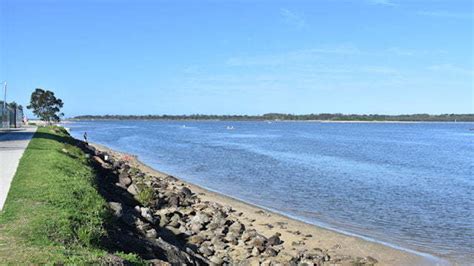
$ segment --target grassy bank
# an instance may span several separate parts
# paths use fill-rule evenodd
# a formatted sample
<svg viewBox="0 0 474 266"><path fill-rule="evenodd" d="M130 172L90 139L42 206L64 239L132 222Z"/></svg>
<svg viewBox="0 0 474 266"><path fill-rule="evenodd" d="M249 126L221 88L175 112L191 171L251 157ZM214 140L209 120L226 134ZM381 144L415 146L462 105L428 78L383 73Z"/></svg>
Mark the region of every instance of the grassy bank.
<svg viewBox="0 0 474 266"><path fill-rule="evenodd" d="M76 141L61 128L52 127L38 129L25 152L21 160L12 184L4 209L0 214L0 264L11 263L50 263L54 262L65 263L95 263L106 262L110 257L107 252L100 247L100 240L106 233L103 226L109 216L104 199L98 193L95 186L96 174L85 154L77 145ZM132 255L117 254L133 261L137 261L136 257Z"/></svg>

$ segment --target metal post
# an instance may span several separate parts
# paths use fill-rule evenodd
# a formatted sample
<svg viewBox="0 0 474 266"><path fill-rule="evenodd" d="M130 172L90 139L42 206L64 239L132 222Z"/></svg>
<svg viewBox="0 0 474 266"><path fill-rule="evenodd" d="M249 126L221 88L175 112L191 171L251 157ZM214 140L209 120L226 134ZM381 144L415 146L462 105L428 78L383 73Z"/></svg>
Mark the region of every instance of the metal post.
<svg viewBox="0 0 474 266"><path fill-rule="evenodd" d="M4 81L4 108L6 108L7 91L7 83L8 82Z"/></svg>
<svg viewBox="0 0 474 266"><path fill-rule="evenodd" d="M5 117L6 118L8 119L8 115L6 99L7 91L7 83L8 82L4 81L4 100L3 105L1 123L2 121L2 127L9 127L9 122L5 121Z"/></svg>

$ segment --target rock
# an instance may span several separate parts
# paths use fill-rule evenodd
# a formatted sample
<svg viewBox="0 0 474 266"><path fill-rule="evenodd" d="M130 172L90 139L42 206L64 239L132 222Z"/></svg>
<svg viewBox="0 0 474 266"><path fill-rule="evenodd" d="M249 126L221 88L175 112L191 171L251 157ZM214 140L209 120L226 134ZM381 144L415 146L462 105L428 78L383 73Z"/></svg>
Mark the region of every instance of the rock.
<svg viewBox="0 0 474 266"><path fill-rule="evenodd" d="M323 258L323 261L330 261L330 257L327 253Z"/></svg>
<svg viewBox="0 0 474 266"><path fill-rule="evenodd" d="M294 241L290 244L293 246L300 246L305 244L305 242L300 240L298 241Z"/></svg>
<svg viewBox="0 0 474 266"><path fill-rule="evenodd" d="M273 257L277 256L278 252L274 249L270 247L269 247L264 251L264 255L269 257Z"/></svg>
<svg viewBox="0 0 474 266"><path fill-rule="evenodd" d="M113 161L112 164L113 169L117 170L118 169L120 168L120 162L118 161Z"/></svg>
<svg viewBox="0 0 474 266"><path fill-rule="evenodd" d="M252 256L256 257L260 255L260 252L258 248L257 247L253 247L251 254Z"/></svg>
<svg viewBox="0 0 474 266"><path fill-rule="evenodd" d="M190 222L202 225L207 224L210 220L210 219L209 215L203 212L199 212L192 218L191 218Z"/></svg>
<svg viewBox="0 0 474 266"><path fill-rule="evenodd" d="M275 227L271 224L267 223L265 224L261 224L269 228L270 229L274 228Z"/></svg>
<svg viewBox="0 0 474 266"><path fill-rule="evenodd" d="M157 232L156 230L152 228L152 229L147 230L146 233L146 237L149 238L153 238L153 239L157 238Z"/></svg>
<svg viewBox="0 0 474 266"><path fill-rule="evenodd" d="M274 235L269 238L268 237L267 244L267 245L271 246L278 245L282 244L282 242L279 236L282 235L278 233Z"/></svg>
<svg viewBox="0 0 474 266"><path fill-rule="evenodd" d="M189 228L190 228L191 231L195 233L196 233L200 232L203 227L203 225L198 223L191 223Z"/></svg>
<svg viewBox="0 0 474 266"><path fill-rule="evenodd" d="M214 245L223 241L221 239L219 236L215 236L211 238L210 243Z"/></svg>
<svg viewBox="0 0 474 266"><path fill-rule="evenodd" d="M214 254L214 251L209 248L206 246L201 246L198 250L200 253L208 257Z"/></svg>
<svg viewBox="0 0 474 266"><path fill-rule="evenodd" d="M128 187L132 182L131 178L130 178L126 172L123 172L119 174L119 183L123 186Z"/></svg>
<svg viewBox="0 0 474 266"><path fill-rule="evenodd" d="M127 189L127 191L131 194L135 196L138 195L138 188L135 184L131 184Z"/></svg>
<svg viewBox="0 0 474 266"><path fill-rule="evenodd" d="M216 236L222 237L226 235L228 231L228 228L225 226L221 226L223 227L219 227L213 230L213 234Z"/></svg>
<svg viewBox="0 0 474 266"><path fill-rule="evenodd" d="M266 238L264 236L257 234L250 242L250 246L253 247L255 247L259 249L259 251L263 251L265 248Z"/></svg>
<svg viewBox="0 0 474 266"><path fill-rule="evenodd" d="M237 221L236 221L229 227L229 231L232 232L233 232L239 235L245 230L245 226L239 222Z"/></svg>
<svg viewBox="0 0 474 266"><path fill-rule="evenodd" d="M238 237L234 232L230 232L225 236L224 240L235 245L239 244L238 243Z"/></svg>
<svg viewBox="0 0 474 266"><path fill-rule="evenodd" d="M239 262L235 265L244 266L260 266L260 263L259 258L255 257L250 257L252 258L248 258Z"/></svg>
<svg viewBox="0 0 474 266"><path fill-rule="evenodd" d="M208 224L207 227L209 230L213 230L217 229L220 225L214 222L212 222Z"/></svg>
<svg viewBox="0 0 474 266"><path fill-rule="evenodd" d="M171 207L179 207L180 205L180 199L178 195L174 194L172 194L168 199L168 205Z"/></svg>
<svg viewBox="0 0 474 266"><path fill-rule="evenodd" d="M242 235L241 239L245 242L255 237L257 234L256 230L252 229L248 230L245 230Z"/></svg>
<svg viewBox="0 0 474 266"><path fill-rule="evenodd" d="M111 165L107 163L98 156L93 156L92 159L98 163L101 167L107 169L111 169Z"/></svg>
<svg viewBox="0 0 474 266"><path fill-rule="evenodd" d="M115 217L121 217L122 215L122 204L118 202L109 202L108 204L111 210L112 210Z"/></svg>
<svg viewBox="0 0 474 266"><path fill-rule="evenodd" d="M169 224L170 220L167 216L166 214L161 214L160 217L160 221L159 225L162 227L167 226L165 225Z"/></svg>
<svg viewBox="0 0 474 266"><path fill-rule="evenodd" d="M170 182L176 182L179 180L173 176L169 175L166 177L165 176L165 181Z"/></svg>
<svg viewBox="0 0 474 266"><path fill-rule="evenodd" d="M188 232L188 230L185 225L184 225L180 223L180 225L178 229L178 231L184 234L187 232ZM189 235L192 235L192 231L191 234Z"/></svg>
<svg viewBox="0 0 474 266"><path fill-rule="evenodd" d="M142 217L146 220L151 223L155 223L155 219L151 213L150 209L148 208L142 207L141 209L140 207L140 212Z"/></svg>
<svg viewBox="0 0 474 266"><path fill-rule="evenodd" d="M312 260L307 259L303 259L299 261L298 266L311 266L315 265Z"/></svg>
<svg viewBox="0 0 474 266"><path fill-rule="evenodd" d="M212 217L212 222L218 225L218 226L222 226L222 225L226 224L227 221L223 215L216 214L216 215Z"/></svg>
<svg viewBox="0 0 474 266"><path fill-rule="evenodd" d="M143 222L142 220L138 219L137 219L135 223L137 229L143 233L144 234L146 234L146 230L147 231L150 229L152 229L150 224L147 222Z"/></svg>
<svg viewBox="0 0 474 266"><path fill-rule="evenodd" d="M146 265L155 266L171 266L172 264L168 262L163 261L159 259L151 259L146 261ZM109 264L107 262L107 265L128 265L128 263L118 264L113 263Z"/></svg>
<svg viewBox="0 0 474 266"><path fill-rule="evenodd" d="M170 221L168 225L173 227L178 228L180 224L179 225L180 217L179 215L175 213L170 219Z"/></svg>
<svg viewBox="0 0 474 266"><path fill-rule="evenodd" d="M192 192L189 188L185 187L184 186L181 190L182 193L187 197L188 197L192 196Z"/></svg>
<svg viewBox="0 0 474 266"><path fill-rule="evenodd" d="M223 264L224 261L219 257L217 256L213 256L209 258L209 259L212 264L219 265Z"/></svg>
<svg viewBox="0 0 474 266"><path fill-rule="evenodd" d="M214 237L211 241L211 242L213 245L216 251L217 250L225 250L228 246L227 244L222 241L222 240L217 237Z"/></svg>
<svg viewBox="0 0 474 266"><path fill-rule="evenodd" d="M314 251L310 253L307 253L303 254L303 257L312 259L313 258L322 258L327 255L326 254L326 253L320 249L314 249Z"/></svg>
<svg viewBox="0 0 474 266"><path fill-rule="evenodd" d="M205 240L206 239L199 235L194 235L192 236L188 239L189 244L190 243L196 245L201 245Z"/></svg>
<svg viewBox="0 0 474 266"><path fill-rule="evenodd" d="M232 207L228 205L226 205L222 207L222 210L226 213L230 213L234 211Z"/></svg>
<svg viewBox="0 0 474 266"><path fill-rule="evenodd" d="M214 244L214 248L217 250L224 250L228 248L229 246L225 243L221 241L219 242L218 242Z"/></svg>

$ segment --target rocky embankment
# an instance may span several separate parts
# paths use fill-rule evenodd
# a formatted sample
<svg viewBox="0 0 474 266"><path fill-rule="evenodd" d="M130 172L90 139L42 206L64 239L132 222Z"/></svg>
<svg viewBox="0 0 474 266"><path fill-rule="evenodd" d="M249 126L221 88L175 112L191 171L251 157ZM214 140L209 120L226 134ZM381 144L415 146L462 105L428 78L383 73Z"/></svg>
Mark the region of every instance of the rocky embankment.
<svg viewBox="0 0 474 266"><path fill-rule="evenodd" d="M242 213L229 206L224 206L215 202L203 200L184 183L172 176L155 176L146 174L137 168L131 166L130 162L111 153L100 151L89 145L85 145L90 157L95 164L100 177L97 181L100 193L106 198L113 215L112 222L107 226L108 236L102 241L112 250L136 253L151 263L159 265L174 264L201 265L220 265L224 264L241 265L372 265L378 262L370 257L353 257L334 254L327 250L316 248L310 250L302 249L296 254L286 251L281 234L277 232L270 235L264 235L242 221ZM291 243L296 246L302 243Z"/></svg>

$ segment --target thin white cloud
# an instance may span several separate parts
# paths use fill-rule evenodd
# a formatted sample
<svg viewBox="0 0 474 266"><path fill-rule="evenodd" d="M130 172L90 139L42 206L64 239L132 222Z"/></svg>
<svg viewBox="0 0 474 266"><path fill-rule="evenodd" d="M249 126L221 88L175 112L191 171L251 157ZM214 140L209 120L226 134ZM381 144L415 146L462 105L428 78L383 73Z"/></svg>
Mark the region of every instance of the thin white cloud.
<svg viewBox="0 0 474 266"><path fill-rule="evenodd" d="M396 6L397 5L390 0L368 0L369 3L376 5L392 6Z"/></svg>
<svg viewBox="0 0 474 266"><path fill-rule="evenodd" d="M266 55L247 56L241 57L234 57L230 58L225 62L229 66L273 66L282 65L294 62L308 62L317 60L320 56L324 54L339 55L357 55L363 53L356 47L348 45L341 45L343 46L325 47L320 48L306 49L296 50L280 54Z"/></svg>
<svg viewBox="0 0 474 266"><path fill-rule="evenodd" d="M441 72L446 73L450 73L458 75L474 75L474 69L471 69L458 66L451 64L439 64L437 65L433 65L428 67L429 70Z"/></svg>
<svg viewBox="0 0 474 266"><path fill-rule="evenodd" d="M473 18L473 14L471 13L458 13L443 11L419 11L418 14L420 15L432 17L443 18L462 19L471 19Z"/></svg>
<svg viewBox="0 0 474 266"><path fill-rule="evenodd" d="M415 53L415 51L404 49L397 47L392 47L388 49L387 48L387 52L400 56L413 56Z"/></svg>
<svg viewBox="0 0 474 266"><path fill-rule="evenodd" d="M284 22L299 29L305 28L307 25L307 24L303 16L294 12L289 10L290 9L281 8L280 10L280 14L282 17Z"/></svg>

